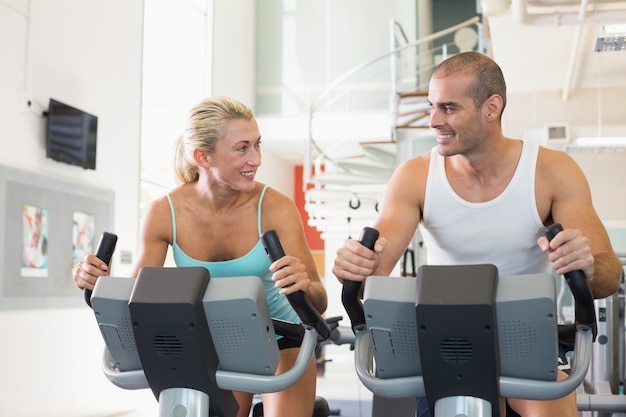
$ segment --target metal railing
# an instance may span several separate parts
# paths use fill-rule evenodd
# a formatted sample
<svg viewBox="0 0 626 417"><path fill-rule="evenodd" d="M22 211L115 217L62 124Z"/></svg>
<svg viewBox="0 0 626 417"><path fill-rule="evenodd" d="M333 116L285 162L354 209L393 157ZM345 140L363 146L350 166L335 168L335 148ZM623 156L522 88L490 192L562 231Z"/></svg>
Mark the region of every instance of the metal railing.
<svg viewBox="0 0 626 417"><path fill-rule="evenodd" d="M333 157L329 151L338 149L343 142L360 140L394 140L395 124L398 111L398 95L403 92L410 91L426 90L430 73L440 59L444 59L455 47L453 42L443 42L442 39L465 28L475 28L477 42L474 50L485 51L485 37L480 19L476 16L439 32L408 42L403 30L396 21L391 22L393 40L392 45L401 44L385 53L364 62L350 69L333 81L310 107L309 116L309 133L304 162L304 187L311 183L311 173L316 174L322 165L333 164ZM387 113L387 126L369 135L360 131L363 119L370 119L373 112ZM402 38L398 39L396 32L400 32ZM330 143L327 148L322 142ZM386 117L379 118L384 121Z"/></svg>
<svg viewBox="0 0 626 417"><path fill-rule="evenodd" d="M351 68L330 84L310 107L309 118L309 133L304 162L303 188L305 193L305 208L309 215L308 223L322 233L322 238L345 236L358 232L363 226L372 224L378 214L378 205L391 172L395 169L397 131L404 125L427 127L430 107L426 101L428 84L432 70L441 61L459 50L451 38L469 32L466 28L473 29L476 39L474 50L485 52L485 36L478 16L449 28L410 42L400 25L392 20L390 24L390 51ZM357 165L368 159L365 155L373 151L372 144L383 147L391 145L393 161L378 161L381 165ZM388 149L378 149L379 154L384 156ZM405 102L410 95L414 96L412 103ZM368 149L361 145L368 141Z"/></svg>

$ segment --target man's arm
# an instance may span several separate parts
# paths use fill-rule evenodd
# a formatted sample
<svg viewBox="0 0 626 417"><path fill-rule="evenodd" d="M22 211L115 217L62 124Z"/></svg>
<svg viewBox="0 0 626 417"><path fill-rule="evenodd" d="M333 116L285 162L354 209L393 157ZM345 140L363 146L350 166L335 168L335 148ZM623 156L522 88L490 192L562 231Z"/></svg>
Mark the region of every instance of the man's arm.
<svg viewBox="0 0 626 417"><path fill-rule="evenodd" d="M342 247L338 249L333 268L333 274L341 281L345 280L364 281L369 275L389 275L404 252L415 233L418 224L421 219L422 204L430 153L410 159L399 166L392 176L386 188L379 217L373 226L380 232L380 236L376 243L373 251L360 244L356 240L348 239Z"/></svg>
<svg viewBox="0 0 626 417"><path fill-rule="evenodd" d="M421 221L426 181L430 157L430 153L407 160L399 166L388 183L383 200L381 213L374 226L380 232L380 236L386 238L387 242L384 252L380 254L380 262L373 274L378 275L389 275L392 271L415 235L419 222Z"/></svg>
<svg viewBox="0 0 626 417"><path fill-rule="evenodd" d="M590 285L595 298L602 298L616 293L619 289L620 282L621 278L622 268L621 262L614 252L606 252L602 253L594 254L594 278L591 282ZM601 278L596 281L596 277L615 277L612 279Z"/></svg>
<svg viewBox="0 0 626 417"><path fill-rule="evenodd" d="M540 246L547 252L555 270L559 275L580 268L586 275L595 298L604 298L616 292L619 288L622 269L621 262L614 252L607 232L593 206L591 194L587 179L581 169L571 157L564 153L541 148L538 166L537 189L537 204L546 224L557 222L562 224L564 230L549 243L543 237L539 241Z"/></svg>

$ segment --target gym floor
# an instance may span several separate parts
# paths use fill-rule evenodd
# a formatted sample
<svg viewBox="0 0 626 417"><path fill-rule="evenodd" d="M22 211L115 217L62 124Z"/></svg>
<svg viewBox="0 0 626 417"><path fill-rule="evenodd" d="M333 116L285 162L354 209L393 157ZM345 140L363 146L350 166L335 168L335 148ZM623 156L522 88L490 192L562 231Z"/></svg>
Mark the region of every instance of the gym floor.
<svg viewBox="0 0 626 417"><path fill-rule="evenodd" d="M339 345L329 344L324 347L323 359L318 363L317 396L322 397L327 401L331 416L354 417L372 417L372 393L363 386L357 377L354 364L354 352L349 349L349 344ZM254 403L260 401L260 396L255 396ZM252 410L250 416L255 414Z"/></svg>

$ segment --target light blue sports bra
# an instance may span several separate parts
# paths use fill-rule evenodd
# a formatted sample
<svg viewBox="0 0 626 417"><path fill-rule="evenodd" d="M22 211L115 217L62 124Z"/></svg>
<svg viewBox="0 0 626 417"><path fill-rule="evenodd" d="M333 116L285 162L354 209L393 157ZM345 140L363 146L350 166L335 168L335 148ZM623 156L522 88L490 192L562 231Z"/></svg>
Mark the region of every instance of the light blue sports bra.
<svg viewBox="0 0 626 417"><path fill-rule="evenodd" d="M209 271L211 279L241 276L257 276L262 280L268 304L271 317L294 323L299 323L300 319L289 303L286 297L280 294L272 279L272 273L269 269L270 262L264 247L260 239L251 250L240 258L225 261L213 262L201 261L190 257L178 246L176 236L176 221L173 203L169 194L166 195L170 206L173 228L172 246L175 264L180 267L197 266L205 267ZM267 188L266 184L261 193L258 206L258 234L262 234L261 225L261 212L262 202Z"/></svg>

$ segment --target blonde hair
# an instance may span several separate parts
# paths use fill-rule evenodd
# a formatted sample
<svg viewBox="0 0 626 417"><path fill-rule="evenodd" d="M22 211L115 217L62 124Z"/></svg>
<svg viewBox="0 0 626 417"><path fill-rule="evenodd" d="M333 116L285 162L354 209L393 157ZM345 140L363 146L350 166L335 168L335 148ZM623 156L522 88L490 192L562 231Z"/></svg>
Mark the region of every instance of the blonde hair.
<svg viewBox="0 0 626 417"><path fill-rule="evenodd" d="M174 149L174 169L177 180L181 183L189 183L197 181L199 176L196 162L193 157L194 149L200 149L209 154L214 152L217 141L221 139L226 125L228 121L236 119L250 120L254 118L252 110L244 104L230 98L222 96L213 96L205 99L194 106L189 112L186 128L176 141Z"/></svg>

